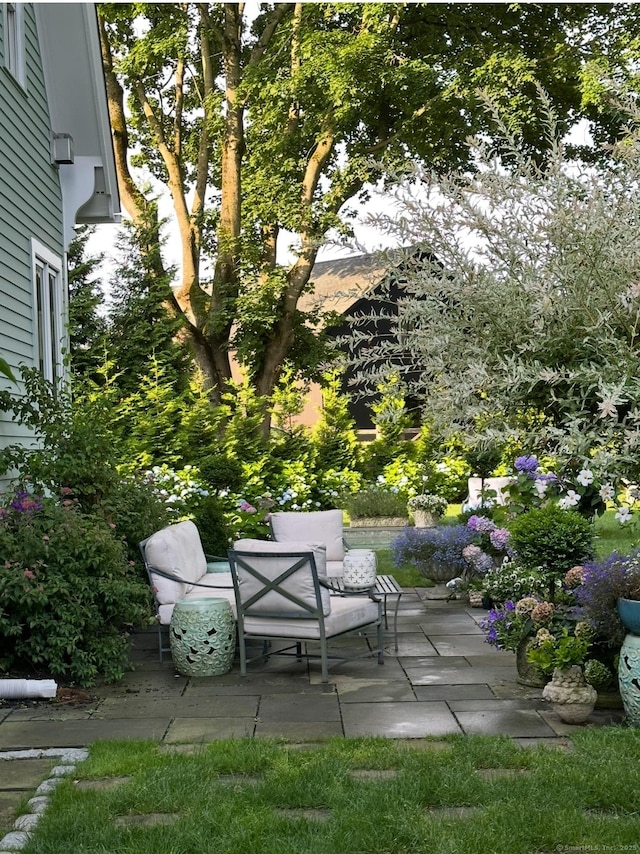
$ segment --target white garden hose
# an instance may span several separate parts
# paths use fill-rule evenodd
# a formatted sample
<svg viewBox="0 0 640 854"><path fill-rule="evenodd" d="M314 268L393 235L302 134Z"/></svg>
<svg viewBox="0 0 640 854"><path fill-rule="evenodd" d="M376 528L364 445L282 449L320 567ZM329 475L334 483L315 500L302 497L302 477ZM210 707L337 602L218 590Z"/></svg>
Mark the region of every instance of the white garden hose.
<svg viewBox="0 0 640 854"><path fill-rule="evenodd" d="M0 698L7 699L46 698L52 698L56 696L57 688L57 683L53 680L17 679L0 679Z"/></svg>

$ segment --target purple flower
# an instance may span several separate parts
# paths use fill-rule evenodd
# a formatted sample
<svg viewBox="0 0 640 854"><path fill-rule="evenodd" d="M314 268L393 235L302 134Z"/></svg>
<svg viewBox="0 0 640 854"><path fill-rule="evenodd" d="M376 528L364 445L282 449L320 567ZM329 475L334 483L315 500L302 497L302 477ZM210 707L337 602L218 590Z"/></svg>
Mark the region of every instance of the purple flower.
<svg viewBox="0 0 640 854"><path fill-rule="evenodd" d="M467 527L472 531L482 534L489 534L496 529L495 523L487 517L475 515L472 515L467 522Z"/></svg>
<svg viewBox="0 0 640 854"><path fill-rule="evenodd" d="M257 512L256 508L243 499L239 501L239 507L240 511L252 514Z"/></svg>
<svg viewBox="0 0 640 854"><path fill-rule="evenodd" d="M490 555L483 552L476 560L474 564L474 568L477 573L482 574L487 572L493 568L494 564L493 560Z"/></svg>
<svg viewBox="0 0 640 854"><path fill-rule="evenodd" d="M497 551L505 551L511 533L506 529L502 528L498 528L491 531L489 535L491 544Z"/></svg>
<svg viewBox="0 0 640 854"><path fill-rule="evenodd" d="M38 498L32 496L24 490L20 491L17 491L14 500L10 503L11 508L21 513L32 515L41 510L43 507L42 501Z"/></svg>
<svg viewBox="0 0 640 854"><path fill-rule="evenodd" d="M537 471L539 464L537 458L532 455L527 455L516 458L514 466L517 471L532 474Z"/></svg>

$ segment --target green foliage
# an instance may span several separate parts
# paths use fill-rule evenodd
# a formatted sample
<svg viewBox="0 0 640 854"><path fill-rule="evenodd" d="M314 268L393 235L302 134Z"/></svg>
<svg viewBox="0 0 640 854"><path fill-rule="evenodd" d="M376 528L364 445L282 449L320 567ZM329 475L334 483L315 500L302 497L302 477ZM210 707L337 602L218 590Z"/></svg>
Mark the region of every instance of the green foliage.
<svg viewBox="0 0 640 854"><path fill-rule="evenodd" d="M575 511L562 509L553 503L540 508L534 508L514 519L509 525L510 537L510 544L517 556L518 561L528 568L541 568L550 584L574 566L582 563L593 555L594 530L592 523Z"/></svg>
<svg viewBox="0 0 640 854"><path fill-rule="evenodd" d="M322 408L319 414L319 418L312 430L312 440L315 451L315 463L321 470L354 468L359 456L360 449L354 422L348 410L349 397L341 392L341 372L337 369L329 373L325 374L322 393Z"/></svg>
<svg viewBox="0 0 640 854"><path fill-rule="evenodd" d="M91 510L108 494L118 480L108 428L110 417L108 408L101 403L81 408L72 407L70 392L61 385L56 386L45 380L36 369L22 369L25 395L13 395L3 392L0 401L0 408L13 413L13 419L33 430L39 442L39 447L10 446L0 453L0 469L3 473L16 469L21 472L21 477L29 477L36 490L49 490L57 495L62 487L71 488L85 511Z"/></svg>
<svg viewBox="0 0 640 854"><path fill-rule="evenodd" d="M138 478L123 476L118 468L116 451L110 429L112 414L103 398L84 402L83 406L73 405L68 391L63 387L50 384L34 369L22 369L25 394L13 396L6 392L0 394L0 407L13 412L13 418L31 429L39 442L33 447L9 446L0 453L0 470L4 473L18 470L20 479L36 491L75 499L84 514L97 514L107 521L118 526L118 532L125 539L129 559L141 565L138 544L150 531L166 524L168 518L165 506Z"/></svg>
<svg viewBox="0 0 640 854"><path fill-rule="evenodd" d="M9 379L13 382L16 382L15 376L9 364L5 359L0 357L0 373Z"/></svg>
<svg viewBox="0 0 640 854"><path fill-rule="evenodd" d="M2 665L5 670L16 668L48 672L54 677L70 679L81 685L92 685L99 676L111 681L122 677L126 668L128 653L127 628L145 624L150 618L150 589L128 562L124 544L109 524L97 515L88 516L82 513L77 502L70 500L41 499L20 491L10 496L0 512L0 551L4 562L0 570L0 636L3 653Z"/></svg>
<svg viewBox="0 0 640 854"><path fill-rule="evenodd" d="M225 513L225 504L217 495L209 495L200 500L192 513L192 518L198 529L204 551L209 555L225 557L232 538L229 521Z"/></svg>
<svg viewBox="0 0 640 854"><path fill-rule="evenodd" d="M69 294L69 316L68 327L71 370L75 378L85 381L90 378L95 379L100 366L105 358L108 345L106 319L98 310L104 299L99 281L94 277L98 267L102 260L102 256L86 257L86 245L93 231L84 226L79 228L69 247L67 258Z"/></svg>
<svg viewBox="0 0 640 854"><path fill-rule="evenodd" d="M345 496L343 503L351 519L355 519L371 517L392 517L401 518L407 516L407 508L406 499L401 495L380 486L371 486L353 494Z"/></svg>
<svg viewBox="0 0 640 854"><path fill-rule="evenodd" d="M566 627L559 636L546 636L528 647L527 655L528 659L545 674L551 675L555 668L566 669L574 665L582 665L589 649L590 639L588 635L571 633Z"/></svg>
<svg viewBox="0 0 640 854"><path fill-rule="evenodd" d="M553 455L559 464L588 459L595 471L635 478L639 458L640 433L635 426L640 414L632 403L640 397L638 254L635 226L639 215L638 194L628 192L640 180L640 163L632 136L611 152L607 166L588 168L566 161L560 140L563 130L549 111L545 133L551 145L545 169L525 153L522 137L510 135L509 121L490 104L503 144L503 160L486 140L475 138L471 147L479 172L453 173L443 179L418 170L397 197L402 213L383 216L378 220L401 245L427 245L438 261L431 263L408 253L405 260L408 295L401 306L396 333L399 341L405 329L413 330L403 341L410 395L419 397L438 433L463 436L465 444L499 450L507 442ZM394 366L401 352L388 343L379 353L367 351L367 361L375 364L377 356Z"/></svg>
<svg viewBox="0 0 640 854"><path fill-rule="evenodd" d="M152 211L159 232L155 198L158 183L169 189L173 201L185 262L179 308L189 319L188 332L199 349L212 388L222 389L229 375L227 353L234 348L259 393L270 396L285 365L298 377L316 374L326 348L311 315L297 304L308 284L318 247L332 229L343 235L350 233L350 198L368 199L369 187L380 175L393 182L392 170L414 160L431 163L438 172L474 163L464 142L471 131L489 135L494 131L476 92L480 86L489 89L507 113L510 130L522 133L524 147L541 159L548 144L534 90L534 79L543 82L567 125L576 117L580 102L580 76L584 41L607 19L607 10L568 4L562 7L458 4L264 4L250 22L241 4L99 4L112 109L121 111L126 130L116 138L122 149L117 165L130 162L154 178L151 186L136 185L130 172L118 176L132 188L138 222ZM287 269L276 264L278 238L288 232L295 235L300 262ZM200 287L206 263L216 261L207 289ZM224 155L231 150L241 153L236 161ZM126 112L120 101L129 92Z"/></svg>

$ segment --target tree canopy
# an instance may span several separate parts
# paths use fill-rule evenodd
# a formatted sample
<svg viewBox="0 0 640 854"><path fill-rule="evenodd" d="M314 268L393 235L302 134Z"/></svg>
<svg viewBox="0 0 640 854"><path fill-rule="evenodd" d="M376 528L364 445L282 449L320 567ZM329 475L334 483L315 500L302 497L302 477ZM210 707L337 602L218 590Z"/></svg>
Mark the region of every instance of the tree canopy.
<svg viewBox="0 0 640 854"><path fill-rule="evenodd" d="M262 3L251 21L240 3L139 3L99 5L101 40L120 189L125 208L151 248L162 244L158 234L149 235L149 222L159 231L158 194L169 192L182 247L181 273L166 297L185 323L195 358L207 377L212 400L218 403L231 378L230 351L234 349L257 393L269 398L286 367L291 376L314 376L327 351L298 302L313 283L312 269L319 249L330 232L348 232L349 201L367 201L369 183L419 160L438 174L473 165L465 141L470 133L492 134L492 125L476 90L486 88L503 108L507 123L532 158L542 159L547 142L534 89L537 80L546 88L566 129L577 117L581 102L580 74L589 53L596 18L602 33L610 7L575 4L530 4ZM293 263L281 265L278 244L290 240L296 253ZM148 263L160 280L165 279L165 262L158 253Z"/></svg>
<svg viewBox="0 0 640 854"><path fill-rule="evenodd" d="M610 475L637 477L640 442L640 204L640 167L634 135L615 147L606 166L581 166L568 161L551 113L548 120L549 157L543 168L527 155L495 115L514 169L506 170L494 147L477 138L472 148L478 168L475 174L444 177L430 194L416 194L416 182L397 190L400 215L381 218L406 243L426 243L440 264L425 263L424 256L410 255L403 266L406 294L397 319L403 348L410 350L413 375L411 394L420 395L427 414L444 432L461 434L486 445L502 445L511 438L517 446L584 463ZM361 381L370 386L379 381L379 375L367 377L367 365L385 362L397 371L396 342L385 341L374 354L360 352ZM418 169L415 176L422 187L430 178Z"/></svg>

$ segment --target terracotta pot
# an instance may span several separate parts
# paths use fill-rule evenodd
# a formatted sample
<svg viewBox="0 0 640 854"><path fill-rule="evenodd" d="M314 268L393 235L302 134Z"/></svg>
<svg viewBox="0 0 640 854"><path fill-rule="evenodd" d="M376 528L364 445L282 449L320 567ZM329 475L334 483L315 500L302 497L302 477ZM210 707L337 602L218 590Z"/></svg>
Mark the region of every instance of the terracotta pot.
<svg viewBox="0 0 640 854"><path fill-rule="evenodd" d="M597 693L595 689L585 681L583 669L578 664L565 669L555 668L551 681L543 689L543 698L550 702L554 712L565 722L576 724L585 722L592 713L596 703Z"/></svg>

